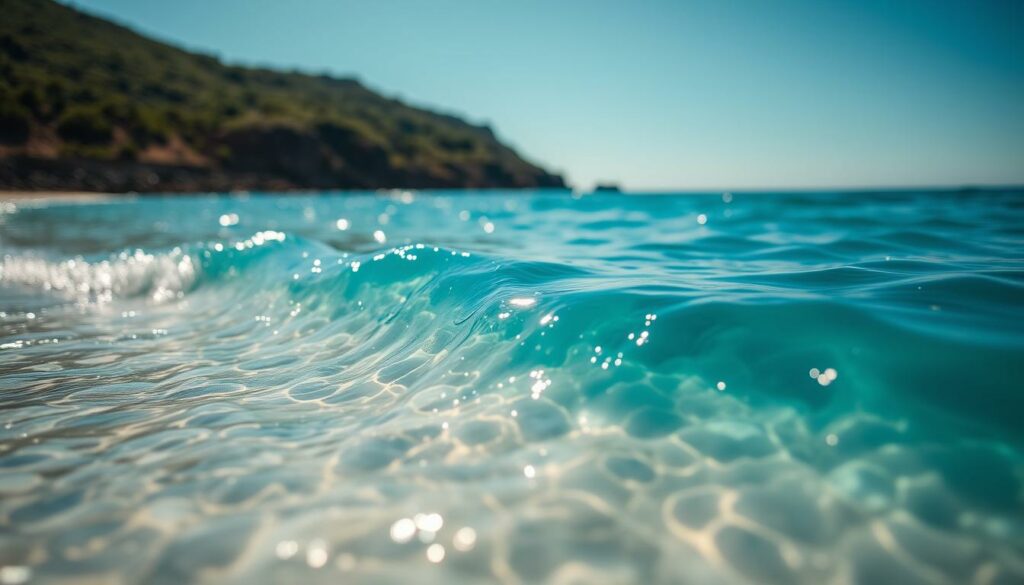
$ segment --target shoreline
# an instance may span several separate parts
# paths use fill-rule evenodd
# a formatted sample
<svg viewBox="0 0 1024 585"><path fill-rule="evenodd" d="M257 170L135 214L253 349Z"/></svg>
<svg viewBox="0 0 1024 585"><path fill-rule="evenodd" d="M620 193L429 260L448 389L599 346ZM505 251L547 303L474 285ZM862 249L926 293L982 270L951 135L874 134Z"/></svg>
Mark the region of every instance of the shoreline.
<svg viewBox="0 0 1024 585"><path fill-rule="evenodd" d="M0 201L20 202L31 201L74 201L91 202L119 198L131 198L135 195L98 192L72 191L0 191Z"/></svg>
<svg viewBox="0 0 1024 585"><path fill-rule="evenodd" d="M64 191L42 190L38 191L16 190L7 191L0 189L0 201L78 201L127 200L154 197L196 196L231 197L269 196L293 195L297 196L310 195L385 196L406 192L430 194L435 193L451 195L464 192L485 195L517 192L573 194L572 190L567 188L487 187L485 188L398 188L376 189L288 189L281 190L191 191L112 192Z"/></svg>

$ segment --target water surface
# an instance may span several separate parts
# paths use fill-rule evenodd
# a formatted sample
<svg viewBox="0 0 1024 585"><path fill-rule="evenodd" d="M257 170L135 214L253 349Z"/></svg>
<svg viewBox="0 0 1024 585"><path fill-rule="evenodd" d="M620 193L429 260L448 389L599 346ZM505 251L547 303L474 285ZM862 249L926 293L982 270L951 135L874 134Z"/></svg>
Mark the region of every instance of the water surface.
<svg viewBox="0 0 1024 585"><path fill-rule="evenodd" d="M81 203L6 203L0 213L0 561L3 582L250 583L1018 583L1024 581L1024 426L1024 192L803 193L572 197L548 193L331 195L150 198Z"/></svg>

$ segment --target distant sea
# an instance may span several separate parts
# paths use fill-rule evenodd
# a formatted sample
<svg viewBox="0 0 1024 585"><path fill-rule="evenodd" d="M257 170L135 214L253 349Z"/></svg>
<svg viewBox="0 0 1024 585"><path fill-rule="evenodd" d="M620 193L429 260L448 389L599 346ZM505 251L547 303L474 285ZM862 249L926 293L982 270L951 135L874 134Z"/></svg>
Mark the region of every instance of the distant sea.
<svg viewBox="0 0 1024 585"><path fill-rule="evenodd" d="M0 205L0 583L721 583L1006 584L1024 580L1024 190L972 192L728 193L641 196L503 192L144 197L103 201L13 201Z"/></svg>

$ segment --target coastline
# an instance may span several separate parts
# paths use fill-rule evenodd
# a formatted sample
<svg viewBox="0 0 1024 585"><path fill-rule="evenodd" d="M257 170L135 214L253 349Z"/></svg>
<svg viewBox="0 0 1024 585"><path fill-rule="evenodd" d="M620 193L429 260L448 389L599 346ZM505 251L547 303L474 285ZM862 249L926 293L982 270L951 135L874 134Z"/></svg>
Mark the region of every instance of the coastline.
<svg viewBox="0 0 1024 585"><path fill-rule="evenodd" d="M121 194L98 192L70 191L0 191L0 202L16 203L35 202L67 202L96 202L117 199L135 198L133 194Z"/></svg>

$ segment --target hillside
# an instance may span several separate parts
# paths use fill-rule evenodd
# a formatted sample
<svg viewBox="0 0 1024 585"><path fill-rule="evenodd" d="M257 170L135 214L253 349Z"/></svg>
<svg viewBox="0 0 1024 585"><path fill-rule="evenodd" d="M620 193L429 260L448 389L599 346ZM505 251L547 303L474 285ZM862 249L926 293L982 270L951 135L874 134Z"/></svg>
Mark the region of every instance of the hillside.
<svg viewBox="0 0 1024 585"><path fill-rule="evenodd" d="M490 129L381 96L355 80L225 65L214 57L189 52L149 39L128 29L49 0L0 0L0 189L147 191L325 188L562 187L562 179L526 161L498 141Z"/></svg>

